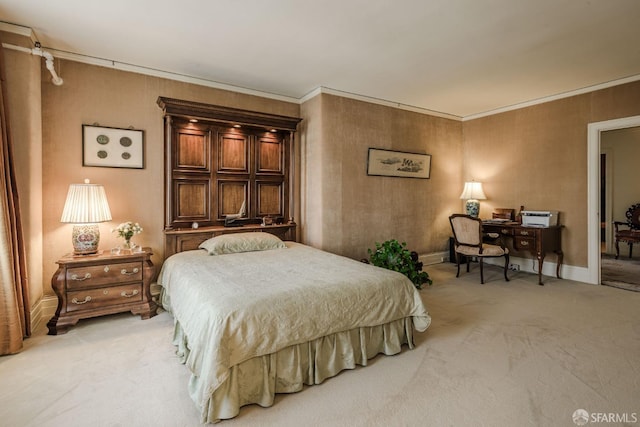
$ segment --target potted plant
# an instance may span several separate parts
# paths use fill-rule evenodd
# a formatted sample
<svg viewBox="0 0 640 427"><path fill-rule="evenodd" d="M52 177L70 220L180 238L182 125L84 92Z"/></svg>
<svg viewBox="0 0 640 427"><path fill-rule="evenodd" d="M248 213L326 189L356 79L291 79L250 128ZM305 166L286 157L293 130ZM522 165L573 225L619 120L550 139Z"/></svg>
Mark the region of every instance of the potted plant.
<svg viewBox="0 0 640 427"><path fill-rule="evenodd" d="M413 283L417 289L421 289L425 283L431 285L432 281L427 272L422 271L423 263L418 261L418 256L417 252L406 249L406 242L399 243L396 239L392 239L381 244L376 242L376 250L368 249L369 258L368 262L376 266L399 272L408 277Z"/></svg>

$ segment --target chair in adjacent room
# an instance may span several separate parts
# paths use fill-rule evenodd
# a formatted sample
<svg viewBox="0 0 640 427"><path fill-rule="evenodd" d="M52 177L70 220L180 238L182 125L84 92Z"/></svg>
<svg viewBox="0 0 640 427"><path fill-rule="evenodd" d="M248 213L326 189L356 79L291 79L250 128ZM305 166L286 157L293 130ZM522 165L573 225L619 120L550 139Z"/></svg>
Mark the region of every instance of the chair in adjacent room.
<svg viewBox="0 0 640 427"><path fill-rule="evenodd" d="M619 243L621 242L629 244L629 258L632 258L633 243L640 243L640 203L632 205L627 211L626 214L627 222L618 221L614 221L615 239L615 243L616 253L615 258L618 259L619 255Z"/></svg>
<svg viewBox="0 0 640 427"><path fill-rule="evenodd" d="M460 261L463 256L466 257L467 268L467 272L469 272L471 258L477 258L480 266L480 272L481 284L484 284L483 263L483 258L505 257L504 274L505 281L509 281L507 273L509 262L509 253L508 249L501 245L489 244L483 242L482 220L468 215L460 214L453 214L449 218L454 237L454 248L456 257L457 271L456 277L459 277L460 269Z"/></svg>

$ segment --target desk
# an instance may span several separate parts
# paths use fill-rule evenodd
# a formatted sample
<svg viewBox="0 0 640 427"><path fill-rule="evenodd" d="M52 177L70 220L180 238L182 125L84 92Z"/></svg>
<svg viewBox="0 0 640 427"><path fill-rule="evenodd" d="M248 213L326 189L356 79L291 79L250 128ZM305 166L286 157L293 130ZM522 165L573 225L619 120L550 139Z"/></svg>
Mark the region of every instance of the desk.
<svg viewBox="0 0 640 427"><path fill-rule="evenodd" d="M561 247L561 231L563 225L547 227L529 227L513 222L496 223L489 220L483 222L483 233L498 233L502 238L505 237L512 239L514 251L529 251L538 261L538 277L539 285L543 285L542 278L542 269L544 260L547 252L553 252L557 254L557 263L556 276L560 279L560 267L563 261L563 253Z"/></svg>

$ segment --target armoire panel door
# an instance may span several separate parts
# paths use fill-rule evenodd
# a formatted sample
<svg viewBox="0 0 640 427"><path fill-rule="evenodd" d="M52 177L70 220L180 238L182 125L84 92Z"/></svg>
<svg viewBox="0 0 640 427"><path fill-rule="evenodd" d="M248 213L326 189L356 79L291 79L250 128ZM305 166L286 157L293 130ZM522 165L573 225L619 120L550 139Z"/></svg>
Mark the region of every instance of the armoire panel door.
<svg viewBox="0 0 640 427"><path fill-rule="evenodd" d="M283 169L284 161L283 157L284 153L284 142L274 134L266 134L257 138L256 149L257 150L256 159L257 163L256 168L256 173L270 173L283 174Z"/></svg>
<svg viewBox="0 0 640 427"><path fill-rule="evenodd" d="M174 205L175 209L173 221L211 221L210 208L210 183L209 179L186 179L184 180L174 180Z"/></svg>
<svg viewBox="0 0 640 427"><path fill-rule="evenodd" d="M250 137L247 135L234 129L231 129L227 131L223 131L218 134L218 140L216 152L218 161L217 167L217 171L223 173L249 173L249 169Z"/></svg>
<svg viewBox="0 0 640 427"><path fill-rule="evenodd" d="M177 128L174 142L174 162L173 166L174 170L183 171L210 172L210 140L208 132L192 129Z"/></svg>
<svg viewBox="0 0 640 427"><path fill-rule="evenodd" d="M270 216L280 217L284 216L284 198L283 183L279 182L265 181L256 181L257 205L257 217Z"/></svg>
<svg viewBox="0 0 640 427"><path fill-rule="evenodd" d="M245 205L245 212L249 217L250 207L249 209L248 190L249 180L218 180L218 187L217 191L218 199L218 211L217 213L218 219L224 219L226 215L233 214L237 214L241 208L244 201Z"/></svg>

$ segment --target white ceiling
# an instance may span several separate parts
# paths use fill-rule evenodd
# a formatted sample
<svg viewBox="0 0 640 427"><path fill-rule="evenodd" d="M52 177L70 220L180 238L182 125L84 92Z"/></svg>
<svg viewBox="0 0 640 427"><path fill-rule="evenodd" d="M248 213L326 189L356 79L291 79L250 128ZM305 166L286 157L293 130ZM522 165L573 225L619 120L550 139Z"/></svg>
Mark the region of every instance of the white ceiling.
<svg viewBox="0 0 640 427"><path fill-rule="evenodd" d="M84 0L0 0L0 21L31 28L42 45L56 56L70 53L158 70L269 94L298 101L319 88L371 98L409 108L422 109L468 118L518 105L596 87L640 79L640 0L203 0L111 0L103 3Z"/></svg>

